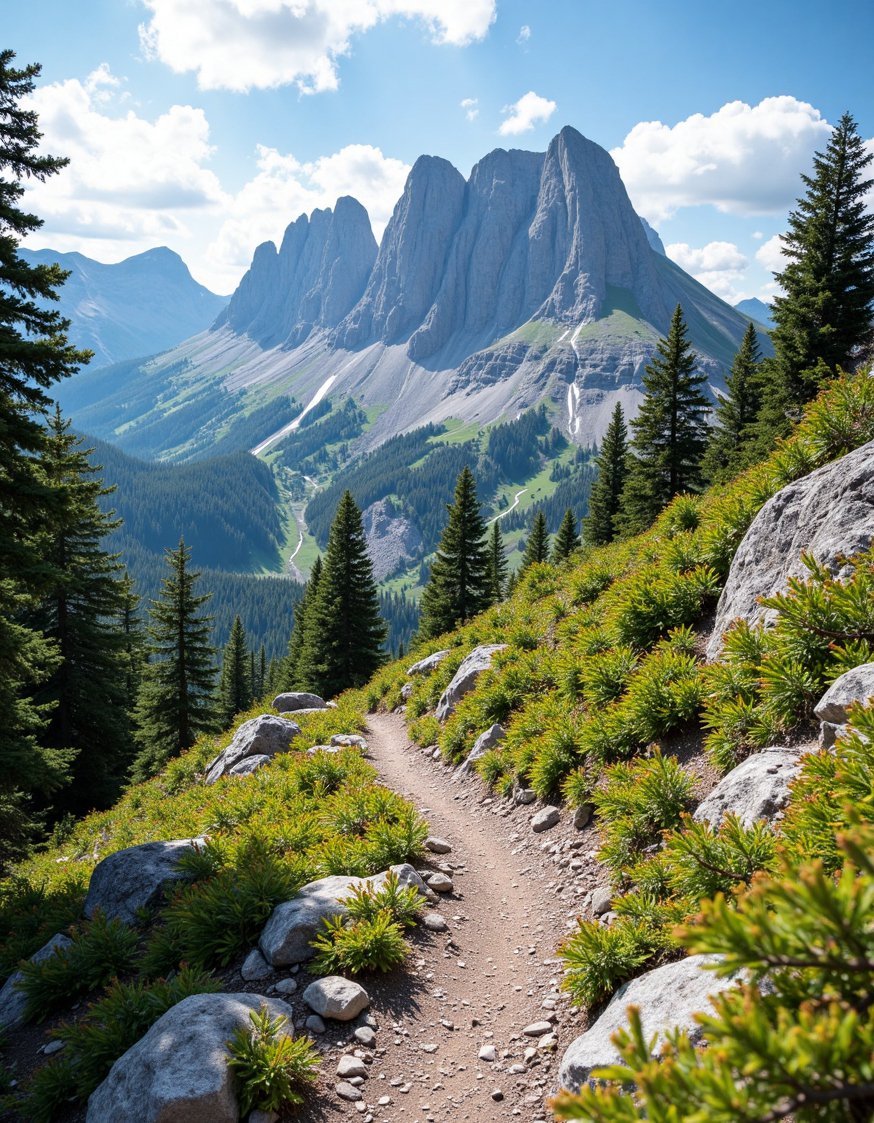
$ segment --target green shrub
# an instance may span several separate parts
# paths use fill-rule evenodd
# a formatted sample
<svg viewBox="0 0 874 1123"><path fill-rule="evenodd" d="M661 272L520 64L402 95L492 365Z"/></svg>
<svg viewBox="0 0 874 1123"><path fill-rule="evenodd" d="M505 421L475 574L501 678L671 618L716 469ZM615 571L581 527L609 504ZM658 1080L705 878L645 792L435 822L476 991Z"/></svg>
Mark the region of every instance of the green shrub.
<svg viewBox="0 0 874 1123"><path fill-rule="evenodd" d="M639 649L646 649L673 628L692 623L701 616L706 606L715 601L720 589L720 581L715 571L706 566L697 566L687 572L675 573L659 565L651 565L642 567L611 592L612 600L612 620L618 641Z"/></svg>
<svg viewBox="0 0 874 1123"><path fill-rule="evenodd" d="M387 911L395 922L404 928L414 927L420 917L423 907L423 900L418 890L414 886L404 887L394 871L390 871L380 887L375 890L370 886L365 887L355 886L352 894L345 902L348 914L353 921L366 920L373 920L379 912Z"/></svg>
<svg viewBox="0 0 874 1123"><path fill-rule="evenodd" d="M304 1037L293 1038L285 1029L287 1019L282 1016L271 1018L268 1009L262 1006L260 1011L250 1013L251 1027L239 1027L227 1045L230 1056L228 1063L235 1073L241 1112L244 1115L255 1109L267 1112L280 1110L286 1104L298 1104L302 1102L301 1088L317 1083L320 1061L312 1040Z"/></svg>
<svg viewBox="0 0 874 1123"><path fill-rule="evenodd" d="M382 909L370 917L347 922L343 916L337 916L323 920L322 931L310 942L316 953L312 961L312 972L321 975L356 975L365 971L377 971L386 972L399 965L406 959L409 950L401 926L394 920L389 909Z"/></svg>
<svg viewBox="0 0 874 1123"><path fill-rule="evenodd" d="M83 876L67 876L60 884L51 887L44 881L35 882L24 876L13 876L0 882L0 977L4 978L17 968L19 961L28 957L41 948L56 932L66 930L81 917L86 891Z"/></svg>
<svg viewBox="0 0 874 1123"><path fill-rule="evenodd" d="M559 952L564 962L562 988L570 994L575 1004L589 1008L599 1003L612 994L617 985L631 977L645 964L651 964L655 955L663 948L665 942L661 934L647 923L620 917L608 926L595 921L580 921L578 929L560 945Z"/></svg>

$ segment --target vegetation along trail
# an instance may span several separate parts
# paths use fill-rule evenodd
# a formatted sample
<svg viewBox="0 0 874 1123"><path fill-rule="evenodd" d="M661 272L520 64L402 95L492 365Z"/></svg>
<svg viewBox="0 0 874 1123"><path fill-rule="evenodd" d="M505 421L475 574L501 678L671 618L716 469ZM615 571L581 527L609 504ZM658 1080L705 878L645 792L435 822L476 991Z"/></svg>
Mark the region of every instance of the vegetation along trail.
<svg viewBox="0 0 874 1123"><path fill-rule="evenodd" d="M415 996L412 1017L398 1019L394 1047L376 993L380 1043L388 1048L375 1067L385 1074L392 1103L374 1108L376 1120L547 1120L544 1098L554 1089L556 1054L541 1037L546 1048L536 1049L539 1039L522 1034L534 1022L553 1021L558 1052L580 1031L578 1018L557 988L560 972L555 950L569 916L551 856L545 849L564 841L569 828L560 826L545 836L531 832L531 809L492 798L474 774L458 780L446 766L429 758L409 741L402 716L375 714L368 717L370 752L383 782L415 803L429 822L432 835L447 839L453 850L434 862L451 875L454 890L436 905L449 929L415 950L411 991ZM592 842L579 832L573 832L588 847Z"/></svg>

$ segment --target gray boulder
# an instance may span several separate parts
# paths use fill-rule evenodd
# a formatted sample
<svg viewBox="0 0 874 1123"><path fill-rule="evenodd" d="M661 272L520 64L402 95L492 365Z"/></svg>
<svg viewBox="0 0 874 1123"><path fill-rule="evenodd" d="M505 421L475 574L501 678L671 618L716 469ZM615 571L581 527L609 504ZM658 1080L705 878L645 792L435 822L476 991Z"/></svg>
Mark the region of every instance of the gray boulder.
<svg viewBox="0 0 874 1123"><path fill-rule="evenodd" d="M365 738L359 735L351 734L336 734L331 737L330 742L331 746L346 747L352 747L357 748L365 756L368 751L368 743Z"/></svg>
<svg viewBox="0 0 874 1123"><path fill-rule="evenodd" d="M531 828L534 833L541 833L550 829L558 824L560 820L560 809L552 805L546 805L535 813L531 820Z"/></svg>
<svg viewBox="0 0 874 1123"><path fill-rule="evenodd" d="M454 711L458 703L474 686L480 675L491 667L494 655L506 648L506 644L481 645L474 649L462 662L440 699L436 708L435 715L439 721L445 721Z"/></svg>
<svg viewBox="0 0 874 1123"><path fill-rule="evenodd" d="M866 703L874 698L874 663L867 663L856 667L844 673L830 686L815 707L814 712L820 721L838 725L847 724L850 707L856 703Z"/></svg>
<svg viewBox="0 0 874 1123"><path fill-rule="evenodd" d="M24 992L20 988L25 976L21 970L16 970L7 979L0 991L0 1030L15 1030L26 1022L25 1013L27 1002ZM30 963L41 963L54 954L63 952L72 945L72 939L61 933L57 933L42 947L30 957Z"/></svg>
<svg viewBox="0 0 874 1123"><path fill-rule="evenodd" d="M267 961L275 967L305 962L313 956L313 950L309 943L320 930L323 920L336 915L346 915L345 901L357 887L379 889L385 882L390 872L395 873L403 887L414 887L426 898L428 893L425 883L410 865L402 864L368 878L334 875L304 885L295 898L276 906L261 933L259 945Z"/></svg>
<svg viewBox="0 0 874 1123"><path fill-rule="evenodd" d="M159 899L166 887L186 876L177 866L183 854L206 841L200 838L153 842L126 848L109 855L96 866L91 877L83 911L86 917L91 918L98 909L109 919L117 918L128 924L136 924L138 909L151 907Z"/></svg>
<svg viewBox="0 0 874 1123"><path fill-rule="evenodd" d="M284 713L305 710L310 712L327 708L327 703L318 695L306 692L287 692L278 695L273 701L272 706L277 712Z"/></svg>
<svg viewBox="0 0 874 1123"><path fill-rule="evenodd" d="M369 995L360 984L339 976L328 976L312 982L303 992L303 999L318 1016L341 1021L350 1021L370 1005Z"/></svg>
<svg viewBox="0 0 874 1123"><path fill-rule="evenodd" d="M705 821L717 829L726 813L739 816L744 826L749 828L757 820L771 821L784 809L789 799L789 785L799 771L801 754L798 750L786 748L772 748L752 755L731 771L719 782L707 798L700 803L693 816L696 821Z"/></svg>
<svg viewBox="0 0 874 1123"><path fill-rule="evenodd" d="M407 676L423 676L431 674L442 661L451 653L451 649L445 649L433 653L415 663L407 669Z"/></svg>
<svg viewBox="0 0 874 1123"><path fill-rule="evenodd" d="M874 538L874 445L874 440L782 489L766 503L752 523L731 564L729 575L718 604L713 633L707 652L708 660L715 661L722 649L722 638L729 625L738 618L754 623L767 616L757 599L785 591L789 577L804 576L807 572L801 561L801 551L807 551L837 574L842 572L845 558L868 548Z"/></svg>
<svg viewBox="0 0 874 1123"><path fill-rule="evenodd" d="M478 737L466 759L458 768L456 774L460 776L464 776L473 770L474 763L483 757L487 752L501 743L505 737L505 729L501 724L496 723Z"/></svg>
<svg viewBox="0 0 874 1123"><path fill-rule="evenodd" d="M252 756L247 757L240 761L228 770L227 775L241 776L250 775L271 761L272 757L261 754L257 754Z"/></svg>
<svg viewBox="0 0 874 1123"><path fill-rule="evenodd" d="M264 714L243 723L237 730L230 744L207 765L205 783L212 785L247 758L255 756L271 758L276 754L288 751L292 739L300 733L300 727L294 722L286 718L268 714Z"/></svg>
<svg viewBox="0 0 874 1123"><path fill-rule="evenodd" d="M644 1037L648 1040L657 1035L660 1040L667 1030L677 1027L686 1030L694 1044L701 1040L701 1029L694 1018L695 1013L710 1009L709 997L727 989L738 981L738 974L722 979L706 968L706 964L716 962L718 957L697 955L652 970L627 983L618 990L602 1014L589 1029L570 1044L562 1057L559 1072L559 1085L576 1092L591 1079L591 1073L595 1069L619 1063L620 1057L611 1039L614 1033L627 1025L627 1008L632 1004L640 1009Z"/></svg>
<svg viewBox="0 0 874 1123"><path fill-rule="evenodd" d="M250 1026L249 1014L264 1005L273 1017L283 1015L288 1019L287 1028L291 1033L292 1010L284 1001L246 993L194 994L169 1009L136 1044L121 1056L88 1100L87 1123L133 1122L140 1123L236 1123L241 1118L226 1043L238 1028Z"/></svg>

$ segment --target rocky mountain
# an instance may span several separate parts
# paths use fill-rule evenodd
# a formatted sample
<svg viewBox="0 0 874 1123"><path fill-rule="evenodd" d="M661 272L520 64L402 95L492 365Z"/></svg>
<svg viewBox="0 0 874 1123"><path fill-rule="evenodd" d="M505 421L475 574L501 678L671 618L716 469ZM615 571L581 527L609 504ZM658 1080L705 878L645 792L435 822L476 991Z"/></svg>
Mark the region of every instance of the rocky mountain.
<svg viewBox="0 0 874 1123"><path fill-rule="evenodd" d="M59 311L71 321L70 337L76 345L93 351L92 367L96 368L128 359L141 358L169 349L210 325L227 301L227 297L216 295L194 280L181 257L166 247L158 247L114 264L104 264L77 253L59 253L53 250L19 250L21 256L30 264L58 263L71 274L60 291Z"/></svg>
<svg viewBox="0 0 874 1123"><path fill-rule="evenodd" d="M324 396L354 397L374 418L359 447L367 448L419 425L452 417L483 425L545 402L569 437L584 445L598 439L617 400L633 415L641 397L641 375L678 302L683 306L700 364L718 391L744 330L746 319L666 258L659 237L634 211L613 160L605 150L567 126L553 140L545 153L496 150L477 163L467 181L447 160L425 155L415 162L377 252L364 208L349 198L291 224L278 250L271 242L259 247L239 288L211 328L143 367L137 381L155 388L151 403L119 401L111 432L89 410L88 373L77 394L78 423L103 437L124 441L144 425L158 435L168 414L175 416L161 451L179 457L204 444L216 417L254 409L282 393L306 404ZM182 409L195 400L201 404L184 426Z"/></svg>
<svg viewBox="0 0 874 1123"><path fill-rule="evenodd" d="M770 306L758 298L750 298L741 301L734 305L735 309L739 312L749 317L758 323L770 329L774 326L772 311Z"/></svg>

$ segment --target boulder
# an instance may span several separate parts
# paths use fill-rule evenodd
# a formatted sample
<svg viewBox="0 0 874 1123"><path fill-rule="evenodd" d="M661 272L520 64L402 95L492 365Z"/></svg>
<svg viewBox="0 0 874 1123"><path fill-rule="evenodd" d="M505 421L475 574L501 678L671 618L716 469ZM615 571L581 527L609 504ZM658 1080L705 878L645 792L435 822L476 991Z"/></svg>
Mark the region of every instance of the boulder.
<svg viewBox="0 0 874 1123"><path fill-rule="evenodd" d="M279 713L285 713L305 710L309 711L322 710L328 708L327 704L324 699L315 694L306 692L286 692L278 695L272 702L272 708Z"/></svg>
<svg viewBox="0 0 874 1123"><path fill-rule="evenodd" d="M531 819L531 828L536 833L540 833L550 829L558 824L560 820L560 808L551 805L547 805L540 809Z"/></svg>
<svg viewBox="0 0 874 1123"><path fill-rule="evenodd" d="M311 983L303 993L303 999L314 1012L321 1017L342 1021L350 1021L370 1005L370 998L366 991L360 984L339 976L327 976Z"/></svg>
<svg viewBox="0 0 874 1123"><path fill-rule="evenodd" d="M417 888L423 897L428 896L425 884L410 864L402 864L368 878L336 875L320 879L303 886L295 898L277 905L261 933L259 946L267 961L275 967L305 962L314 954L310 942L319 931L324 920L333 915L346 915L344 902L356 888L371 887L378 890L391 872L396 874L402 886Z"/></svg>
<svg viewBox="0 0 874 1123"><path fill-rule="evenodd" d="M442 661L451 653L451 649L445 649L433 653L416 662L408 668L406 672L408 676L427 675L431 674Z"/></svg>
<svg viewBox="0 0 874 1123"><path fill-rule="evenodd" d="M591 1079L591 1073L595 1069L620 1063L619 1054L611 1039L614 1033L627 1025L627 1008L631 1005L638 1007L641 1015L644 1039L649 1040L657 1035L660 1040L667 1030L677 1027L686 1030L694 1044L701 1040L701 1028L694 1018L695 1013L710 1009L709 997L737 984L739 975L720 978L706 966L718 961L718 957L697 955L654 969L627 983L618 990L602 1014L589 1029L570 1044L563 1055L559 1070L559 1085L576 1092Z"/></svg>
<svg viewBox="0 0 874 1123"><path fill-rule="evenodd" d="M851 669L834 681L814 708L815 715L823 722L827 722L833 725L843 725L847 723L850 709L854 703L866 703L874 698L874 663L867 663Z"/></svg>
<svg viewBox="0 0 874 1123"><path fill-rule="evenodd" d="M249 720L239 726L230 744L207 765L205 782L211 785L245 759L254 756L263 756L271 758L278 753L287 752L292 739L300 733L300 727L291 720L273 715L264 714Z"/></svg>
<svg viewBox="0 0 874 1123"><path fill-rule="evenodd" d="M731 771L719 782L707 798L700 803L693 816L696 821L705 821L717 829L726 813L739 816L744 826L749 828L757 820L771 821L788 804L790 783L799 772L801 751L785 748L772 748L752 755Z"/></svg>
<svg viewBox="0 0 874 1123"><path fill-rule="evenodd" d="M259 981L273 975L273 969L266 961L258 948L253 948L246 957L240 969L241 976L245 982Z"/></svg>
<svg viewBox="0 0 874 1123"><path fill-rule="evenodd" d="M178 840L152 842L119 850L103 859L95 868L91 876L83 911L86 917L91 918L98 909L109 919L119 919L128 924L138 923L137 910L152 907L167 886L186 877L178 867L179 859L188 851L204 842L203 837Z"/></svg>
<svg viewBox="0 0 874 1123"><path fill-rule="evenodd" d="M459 767L456 774L460 776L464 776L473 770L474 763L483 757L488 751L501 743L505 737L505 729L501 724L496 723L478 737L466 759Z"/></svg>
<svg viewBox="0 0 874 1123"><path fill-rule="evenodd" d="M10 1031L18 1028L26 1022L25 1012L27 1004L26 996L20 988L24 980L24 973L20 970L15 970L6 980L0 992L0 1030ZM72 939L61 933L57 933L42 947L30 957L30 963L41 963L55 953L59 954L72 945Z"/></svg>
<svg viewBox="0 0 874 1123"><path fill-rule="evenodd" d="M172 1007L157 1020L147 1033L118 1059L88 1100L87 1123L108 1123L112 1121L135 1121L142 1123L234 1123L241 1118L226 1044L238 1028L250 1026L249 1014L265 1005L272 1016L285 1015L290 1033L292 1010L284 1001L246 993L192 995Z"/></svg>
<svg viewBox="0 0 874 1123"><path fill-rule="evenodd" d="M367 754L369 748L368 743L364 737L360 735L350 734L336 734L331 737L330 742L331 746L348 747L353 747L358 749L363 755Z"/></svg>
<svg viewBox="0 0 874 1123"><path fill-rule="evenodd" d="M507 647L504 643L478 646L464 659L440 699L436 708L435 715L439 721L445 721L454 711L460 699L473 688L479 676L491 667L494 655Z"/></svg>
<svg viewBox="0 0 874 1123"><path fill-rule="evenodd" d="M732 622L739 617L752 623L765 618L765 611L758 602L758 597L769 596L785 590L790 577L806 576L807 571L801 561L801 551L807 551L837 574L842 572L845 558L868 548L874 538L874 445L873 441L783 488L764 505L744 537L731 564L729 575L718 604L713 633L707 652L708 660L715 661L722 648L722 636Z"/></svg>
<svg viewBox="0 0 874 1123"><path fill-rule="evenodd" d="M247 757L240 761L228 770L227 775L241 776L250 775L271 761L272 757L261 754L257 754L252 756Z"/></svg>

